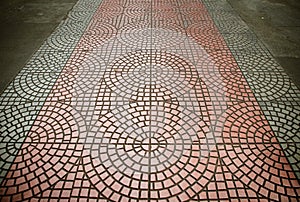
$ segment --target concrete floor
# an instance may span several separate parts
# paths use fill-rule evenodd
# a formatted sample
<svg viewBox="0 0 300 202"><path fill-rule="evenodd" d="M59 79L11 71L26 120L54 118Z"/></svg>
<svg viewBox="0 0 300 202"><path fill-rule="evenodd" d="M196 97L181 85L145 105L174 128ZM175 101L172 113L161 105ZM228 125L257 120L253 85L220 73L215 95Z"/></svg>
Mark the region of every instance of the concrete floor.
<svg viewBox="0 0 300 202"><path fill-rule="evenodd" d="M296 0L228 0L232 7L239 13L242 18L265 44L279 63L281 64L297 86L300 87L300 1Z"/></svg>
<svg viewBox="0 0 300 202"><path fill-rule="evenodd" d="M78 0L64 0L62 4L62 1L58 0L9 0L9 1L0 1L0 77L0 92L2 92L5 88L13 79L36 50L40 47L42 43L50 34L66 15L67 13Z"/></svg>

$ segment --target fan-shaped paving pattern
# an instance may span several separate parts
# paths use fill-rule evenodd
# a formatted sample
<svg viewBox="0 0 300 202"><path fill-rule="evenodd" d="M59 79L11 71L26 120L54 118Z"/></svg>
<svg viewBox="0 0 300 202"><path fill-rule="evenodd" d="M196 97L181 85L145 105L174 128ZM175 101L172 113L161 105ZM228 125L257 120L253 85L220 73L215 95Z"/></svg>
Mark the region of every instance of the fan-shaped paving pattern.
<svg viewBox="0 0 300 202"><path fill-rule="evenodd" d="M206 10L206 8L204 4L203 3L193 2L189 2L187 3L183 3L180 7L180 9L186 13L193 11L201 12L201 10Z"/></svg>
<svg viewBox="0 0 300 202"><path fill-rule="evenodd" d="M232 144L243 143L268 143L266 144L273 143L278 143L266 119L262 118L264 117L258 105L254 105L250 102L246 103L242 103L239 105L235 105L226 110L226 112L220 117L218 121L218 125L216 131L220 134L222 134L223 139L224 143Z"/></svg>
<svg viewBox="0 0 300 202"><path fill-rule="evenodd" d="M185 22L187 22L191 24L198 23L200 21L210 21L210 16L205 12L200 12L196 10L192 10L188 12L182 12L182 18L183 18Z"/></svg>
<svg viewBox="0 0 300 202"><path fill-rule="evenodd" d="M85 29L86 27L86 23L79 21L67 20L63 22L59 24L59 25L54 31L52 34L53 35L69 35L67 34L71 33L75 35L81 35Z"/></svg>
<svg viewBox="0 0 300 202"><path fill-rule="evenodd" d="M125 7L124 11L124 15L130 18L131 19L139 19L139 18L144 16L148 14L150 14L150 10L151 6L149 3L138 3L133 4L129 4L129 5Z"/></svg>
<svg viewBox="0 0 300 202"><path fill-rule="evenodd" d="M66 62L69 58L70 57L72 52L70 51L59 51L49 52L37 51L25 66L22 70L21 72L30 73L37 73L41 72L45 73L48 72L61 72Z"/></svg>
<svg viewBox="0 0 300 202"><path fill-rule="evenodd" d="M38 113L42 106L34 103L29 103L21 105L15 106L6 109L0 112L0 143L1 141L0 148L0 183L2 179L6 174L14 160L28 133Z"/></svg>
<svg viewBox="0 0 300 202"><path fill-rule="evenodd" d="M47 40L0 98L0 199L5 201L48 200L143 201L258 200L295 201L299 198L300 185L295 173L300 180L299 149L299 91L286 76L267 50L225 0L217 1L175 0L138 1L134 0L80 0L62 23Z"/></svg>
<svg viewBox="0 0 300 202"><path fill-rule="evenodd" d="M95 19L99 20L104 21L108 20L112 18L116 18L116 17L121 15L123 11L123 7L117 4L113 3L113 5L107 6L100 6L98 10L97 10L93 16L93 19Z"/></svg>
<svg viewBox="0 0 300 202"><path fill-rule="evenodd" d="M146 106L135 103L130 106L119 107L101 118L99 123L92 128L87 138L85 152L88 156L84 160L85 170L92 183L101 192L110 200L146 199L149 195L150 188L150 198L158 200L158 198L183 197L189 189L194 195L201 190L209 180L212 175L216 159L210 157L210 153L215 145L207 145L209 135L209 128L199 117L188 111L175 105L171 105L162 107L158 106ZM177 183L169 183L172 180ZM186 182L191 183L188 187Z"/></svg>
<svg viewBox="0 0 300 202"><path fill-rule="evenodd" d="M72 57L67 63L62 73L68 75L73 76L74 81L72 83L65 80L66 84L67 84L71 83L72 85L68 86L73 89L72 90L72 96L77 97L83 96L85 93L89 92L94 89L95 86L98 85L103 76L105 71L106 65L102 59L98 55L91 53L79 52L77 53L72 55Z"/></svg>
<svg viewBox="0 0 300 202"><path fill-rule="evenodd" d="M225 40L228 47L229 48L232 50L239 51L243 50L244 51L248 51L260 53L261 52L266 52L266 49L262 43L258 40L254 34L248 33L228 33L224 34L223 35L223 36Z"/></svg>
<svg viewBox="0 0 300 202"><path fill-rule="evenodd" d="M241 19L239 15L235 12L234 11L220 10L210 10L210 14L211 18L215 21L223 21L221 22L228 21L240 21Z"/></svg>
<svg viewBox="0 0 300 202"><path fill-rule="evenodd" d="M263 115L258 106L251 105L251 103L243 103L229 108L219 120L221 131L225 144L224 146L220 146L220 151L221 157L226 166L228 166L233 174L240 180L255 191L264 196L271 196L271 198L285 200L287 196L295 199L297 196L297 191L300 187L296 177L272 131L266 120L263 119Z"/></svg>
<svg viewBox="0 0 300 202"><path fill-rule="evenodd" d="M153 9L151 15L152 13L152 18L156 19L154 20L159 20L172 23L180 24L181 20L180 21L181 17L179 11L176 9L167 9L159 8L157 9Z"/></svg>
<svg viewBox="0 0 300 202"><path fill-rule="evenodd" d="M252 72L250 71L256 72L254 71L273 72L283 72L283 68L279 65L279 63L275 61L276 60L269 55L266 55L245 53L245 54L240 53L235 55L235 57L242 71L246 72L248 71Z"/></svg>
<svg viewBox="0 0 300 202"><path fill-rule="evenodd" d="M170 48L183 42L186 37L183 33L184 33L184 29L180 26L176 24L170 23L164 23L159 21L156 23L152 24L145 22L136 23L127 25L121 28L119 32L118 39L121 43L125 45L133 48L146 49L159 49Z"/></svg>
<svg viewBox="0 0 300 202"><path fill-rule="evenodd" d="M229 34L237 33L235 34L244 33L249 33L250 31L249 27L241 20L230 21L226 20L228 21L218 21L215 23L216 25L219 29L220 33L231 33Z"/></svg>
<svg viewBox="0 0 300 202"><path fill-rule="evenodd" d="M283 103L263 103L262 108L267 119L270 125L282 147L288 159L294 170L298 173L298 178L300 174L300 164L298 158L300 154L300 146L299 148L300 140L300 126L299 128L300 122L300 106L295 106L287 105Z"/></svg>
<svg viewBox="0 0 300 202"><path fill-rule="evenodd" d="M88 22L91 18L93 16L93 12L89 11L71 11L68 13L68 17L70 20L74 20L75 21L88 23Z"/></svg>
<svg viewBox="0 0 300 202"><path fill-rule="evenodd" d="M202 47L210 49L214 49L218 50L223 49L227 49L226 43L225 42L215 26L210 22L204 21L203 21L196 23L192 24L187 27L187 35L191 37L195 40L196 40L198 44Z"/></svg>
<svg viewBox="0 0 300 202"><path fill-rule="evenodd" d="M76 75L73 74L75 73L67 72L62 72L57 79L52 89L47 98L48 101L66 101L71 99L72 98L72 94L74 91L74 86L76 79Z"/></svg>
<svg viewBox="0 0 300 202"><path fill-rule="evenodd" d="M225 59L223 64L220 64L220 61L216 63L213 61L215 60L212 56L211 58L207 58L199 60L196 68L199 74L206 84L210 94L210 96L214 96L221 97L225 100L240 101L246 101L255 100L254 96L243 75L240 71L238 71L237 67L233 62L232 64L230 58L227 62Z"/></svg>
<svg viewBox="0 0 300 202"><path fill-rule="evenodd" d="M34 100L35 98L46 97L58 76L58 73L54 72L47 72L43 73L42 72L38 73L34 73L28 74L29 73L18 74L13 82L13 87L16 93L21 97L30 100Z"/></svg>
<svg viewBox="0 0 300 202"><path fill-rule="evenodd" d="M80 38L80 36L79 34L67 33L65 34L60 35L58 34L54 34L49 37L46 41L41 48L42 49L49 50L47 49L52 49L60 51L64 51L72 49L74 49L76 45Z"/></svg>
<svg viewBox="0 0 300 202"><path fill-rule="evenodd" d="M101 1L101 4L99 5L100 6L95 8L102 9L107 10L105 9L113 10L115 6L116 7L118 8L121 7L125 7L127 3L128 4L132 4L134 2L129 2L129 0L117 0L113 1Z"/></svg>
<svg viewBox="0 0 300 202"><path fill-rule="evenodd" d="M228 4L226 0L222 0L218 1L205 1L204 3L207 9L213 11L233 11L233 9L230 4Z"/></svg>
<svg viewBox="0 0 300 202"><path fill-rule="evenodd" d="M0 188L3 199L8 201L14 199L14 200L23 201L30 198L44 190L46 190L63 178L72 168L73 164L77 162L80 156L80 145L56 143L52 144L46 143L30 143L23 143L22 147L19 149L17 157L15 159Z"/></svg>
<svg viewBox="0 0 300 202"><path fill-rule="evenodd" d="M92 53L79 51L74 51L73 54L65 66L52 89L48 100L54 101L63 100L69 100L73 97L83 97L85 93L87 93L93 90L95 85L99 83L104 74L106 65L102 59L97 55Z"/></svg>
<svg viewBox="0 0 300 202"><path fill-rule="evenodd" d="M17 136L10 140L9 143L20 144L18 154L14 160L7 174L7 179L4 180L0 191L8 198L14 198L18 197L20 200L24 200L33 196L42 190L46 190L61 179L66 173L72 169L74 163L76 163L81 155L82 150L81 145L73 144L79 141L79 134L85 133L85 123L79 114L69 106L59 103L45 103L34 122L30 128L26 125L19 129L21 137L15 143L15 139ZM20 118L21 123L26 124L25 120L30 119L25 116ZM25 137L24 131L25 132L29 134Z"/></svg>
<svg viewBox="0 0 300 202"><path fill-rule="evenodd" d="M116 36L117 32L117 30L114 26L110 24L105 22L101 22L97 20L93 20L80 40L78 46L79 49L90 50L96 49L100 47L104 44L103 43L112 38Z"/></svg>
<svg viewBox="0 0 300 202"><path fill-rule="evenodd" d="M95 11L98 7L101 2L100 0L90 0L86 1L78 1L75 6L74 6L72 10L75 11L88 11L95 12Z"/></svg>
<svg viewBox="0 0 300 202"><path fill-rule="evenodd" d="M236 62L234 57L233 57L231 52L227 49L228 50L209 50L209 54L206 55L201 57L200 58L197 63L202 70L202 71L207 72L231 72L235 73L236 72L240 72L240 69ZM200 69L198 70L201 71Z"/></svg>
<svg viewBox="0 0 300 202"><path fill-rule="evenodd" d="M77 143L79 140L79 134L82 133L82 134L86 132L85 126L85 122L79 113L74 109L72 107L65 104L57 103L52 103L46 102L41 110L34 123L24 142L51 143Z"/></svg>
<svg viewBox="0 0 300 202"><path fill-rule="evenodd" d="M150 88L155 89L162 87L168 89L176 95L181 95L192 89L196 82L197 78L197 74L192 64L191 64L183 58L177 55L159 51L153 53L149 51L139 51L130 53L118 59L111 64L109 74L105 75L105 80L108 86L116 93L122 96L129 98L141 89Z"/></svg>
<svg viewBox="0 0 300 202"><path fill-rule="evenodd" d="M173 9L178 8L179 4L179 2L171 0L166 0L162 1L151 1L152 10L153 9L158 9L156 8L165 9Z"/></svg>
<svg viewBox="0 0 300 202"><path fill-rule="evenodd" d="M257 99L260 101L267 101L279 99L281 97L285 96L286 92L287 94L290 88L291 88L291 84L290 80L288 76L282 73L273 73L258 71L253 72L249 71L248 72L244 74L251 88L256 95L257 95Z"/></svg>

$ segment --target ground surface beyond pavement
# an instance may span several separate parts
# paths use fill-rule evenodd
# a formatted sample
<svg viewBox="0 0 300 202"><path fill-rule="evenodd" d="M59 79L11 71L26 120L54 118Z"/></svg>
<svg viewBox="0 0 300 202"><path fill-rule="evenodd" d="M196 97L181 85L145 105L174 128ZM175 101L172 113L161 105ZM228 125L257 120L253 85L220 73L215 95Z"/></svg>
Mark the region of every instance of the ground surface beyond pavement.
<svg viewBox="0 0 300 202"><path fill-rule="evenodd" d="M291 81L263 44L225 1L197 0L140 1L136 0L80 0L65 19L34 55L0 97L0 197L2 201L72 200L107 201L177 201L240 200L279 201L298 200L300 193L299 131L300 117L300 103L299 90Z"/></svg>

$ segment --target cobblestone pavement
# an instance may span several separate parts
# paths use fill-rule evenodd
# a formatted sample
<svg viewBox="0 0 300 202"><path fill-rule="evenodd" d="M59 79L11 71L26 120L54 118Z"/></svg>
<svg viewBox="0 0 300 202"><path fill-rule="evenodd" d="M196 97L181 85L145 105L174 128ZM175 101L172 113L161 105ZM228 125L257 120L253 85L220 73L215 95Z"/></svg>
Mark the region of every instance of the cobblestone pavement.
<svg viewBox="0 0 300 202"><path fill-rule="evenodd" d="M0 195L1 201L148 201L194 201L221 200L278 201L299 200L300 190L299 133L300 117L300 92L262 43L224 0L80 0L66 18L38 50L0 97Z"/></svg>

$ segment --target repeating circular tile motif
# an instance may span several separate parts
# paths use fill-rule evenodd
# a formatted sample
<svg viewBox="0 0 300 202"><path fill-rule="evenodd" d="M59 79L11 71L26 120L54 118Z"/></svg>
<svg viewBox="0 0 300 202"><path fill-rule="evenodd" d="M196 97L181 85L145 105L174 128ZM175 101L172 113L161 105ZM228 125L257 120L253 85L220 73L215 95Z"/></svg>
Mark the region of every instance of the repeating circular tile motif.
<svg viewBox="0 0 300 202"><path fill-rule="evenodd" d="M32 104L31 102L26 104L20 105L3 110L0 114L1 119L0 120L0 161L4 163L0 167L1 171L8 170L11 164L14 160L32 125L41 107L42 106Z"/></svg>
<svg viewBox="0 0 300 202"><path fill-rule="evenodd" d="M254 98L250 88L247 83L242 73L237 69L239 67L231 60L223 60L223 63L220 63L220 60L217 55L219 53L212 53L217 54L210 57L201 58L197 63L196 67L200 75L203 75L203 79L209 90L211 94L214 94L221 99L225 100L248 101Z"/></svg>
<svg viewBox="0 0 300 202"><path fill-rule="evenodd" d="M86 24L82 22L75 22L71 20L65 21L67 22L62 23L54 30L52 35L68 35L70 33L77 35L81 35L85 29L86 28Z"/></svg>
<svg viewBox="0 0 300 202"><path fill-rule="evenodd" d="M31 74L25 73L21 73L15 78L13 82L13 86L17 94L21 97L29 100L33 100L35 98L46 97L48 92L50 91L51 87L57 78L59 74L58 72L41 72L37 73L33 73Z"/></svg>
<svg viewBox="0 0 300 202"><path fill-rule="evenodd" d="M73 86L75 82L75 78L76 78L74 74L70 72L62 72L57 79L52 89L47 98L48 100L55 101L63 100L64 101L70 100L73 96Z"/></svg>
<svg viewBox="0 0 300 202"><path fill-rule="evenodd" d="M217 132L222 133L224 143L236 144L239 143L255 143L264 144L277 143L276 137L275 137L267 120L263 118L263 114L258 105L255 105L250 102L248 103L246 102L239 105L235 105L226 110L226 112L219 118L218 122L219 126Z"/></svg>
<svg viewBox="0 0 300 202"><path fill-rule="evenodd" d="M267 197L270 195L277 195L280 189L280 194L293 197L296 196L295 188L299 186L298 182L291 167L273 133L267 121L263 119L263 115L259 107L251 104L242 103L229 108L219 120L220 128L223 127L222 134L225 144L223 149L220 149L223 161L232 173L252 189L262 195Z"/></svg>
<svg viewBox="0 0 300 202"><path fill-rule="evenodd" d="M93 90L92 86L98 85L97 84L104 73L106 65L102 58L93 53L85 52L78 52L74 52L74 53L66 64L64 68L55 83L49 97L54 101L61 100L69 100L77 97L82 96L89 91Z"/></svg>
<svg viewBox="0 0 300 202"><path fill-rule="evenodd" d="M99 48L106 42L110 39L116 36L117 32L117 29L112 25L108 23L99 21L98 19L92 19L90 25L87 29L83 36L81 38L79 42L78 47L80 49L92 49Z"/></svg>
<svg viewBox="0 0 300 202"><path fill-rule="evenodd" d="M46 104L39 113L28 133L27 137L19 140L20 147L18 149L18 154L14 159L10 168L7 174L7 178L3 181L1 189L2 193L7 196L21 195L23 200L24 200L33 196L32 190L35 190L35 194L52 186L66 175L70 171L81 155L82 150L81 146L76 144L79 140L79 133L84 132L85 124L80 115L70 107L66 105L58 103ZM14 183L10 184L13 179Z"/></svg>
<svg viewBox="0 0 300 202"><path fill-rule="evenodd" d="M177 105L154 106L150 107L143 104L134 103L133 105L121 107L112 111L101 118L99 123L92 127L88 135L85 150L84 167L87 174L91 182L104 196L113 201L117 200L136 199L147 198L150 189L152 199L175 197L185 193L188 189L192 189L195 194L199 192L209 181L215 166L210 160L210 151L211 147L207 145L206 141L209 130L208 126L194 113L181 108ZM188 187L185 183L189 183Z"/></svg>
<svg viewBox="0 0 300 202"><path fill-rule="evenodd" d="M56 51L58 52L53 52L37 51L27 63L22 70L22 72L26 72L27 75L31 73L44 72L44 73L51 72L61 72L66 62L69 58L71 54L71 52L64 52Z"/></svg>
<svg viewBox="0 0 300 202"><path fill-rule="evenodd" d="M90 91L95 87L93 86L97 86L99 82L99 78L102 78L105 71L106 64L105 63L102 58L95 54L89 53L81 53L77 54L73 54L72 58L68 61L63 71L63 73L67 73L65 74L72 76L72 80L75 80L72 82L68 82L68 80L65 81L66 85L71 84L70 87L72 87L72 95L75 97L81 96Z"/></svg>
<svg viewBox="0 0 300 202"><path fill-rule="evenodd" d="M81 22L88 23L88 22L93 15L93 13L89 11L85 11L83 10L81 11L71 11L68 13L68 17L71 21L72 20L76 22L77 21Z"/></svg>
<svg viewBox="0 0 300 202"><path fill-rule="evenodd" d="M193 39L197 41L201 47L205 47L212 49L222 49L226 50L227 48L226 44L221 35L220 35L216 26L214 26L213 22L207 21L200 21L192 24L187 27L187 35L191 36Z"/></svg>
<svg viewBox="0 0 300 202"><path fill-rule="evenodd" d="M228 21L226 22L231 23L233 21L240 21L241 19L238 14L232 11L220 10L216 10L218 11L211 10L210 13L210 17L211 15L210 20L211 18L217 21Z"/></svg>
<svg viewBox="0 0 300 202"><path fill-rule="evenodd" d="M249 71L261 71L274 72L278 72L283 73L283 69L277 61L271 56L267 54L266 55L260 54L251 54L247 53L245 54L240 54L235 57L242 71L246 72Z"/></svg>
<svg viewBox="0 0 300 202"><path fill-rule="evenodd" d="M146 2L137 4L136 3L130 4L129 5L125 7L124 11L124 15L132 19L138 19L138 18L146 15L150 13L151 4L149 4Z"/></svg>
<svg viewBox="0 0 300 202"><path fill-rule="evenodd" d="M298 157L300 153L300 149L298 145L299 141L300 127L299 128L300 122L300 107L298 106L286 105L282 103L265 103L263 107L266 118L269 120L270 125L282 147L283 150L286 156L289 160L289 163L299 171L300 169L300 163Z"/></svg>
<svg viewBox="0 0 300 202"><path fill-rule="evenodd" d="M57 50L62 50L73 49L76 45L80 39L80 34L68 33L67 33L59 35L60 34L53 34L47 39L45 44L44 45L48 44L48 48L47 46L44 48L48 49L49 47L54 49ZM44 46L40 47L43 48L43 47Z"/></svg>
<svg viewBox="0 0 300 202"><path fill-rule="evenodd" d="M99 6L99 2L92 0L94 1L88 0L90 1L85 1L79 2L74 6L72 10L75 11L95 11L98 6Z"/></svg>
<svg viewBox="0 0 300 202"><path fill-rule="evenodd" d="M90 36L96 36L102 39L108 39L115 35L117 31L116 27L107 22L103 22L96 18L97 19L92 19L90 24L85 33L84 32L84 37L85 35Z"/></svg>
<svg viewBox="0 0 300 202"><path fill-rule="evenodd" d="M180 6L181 10L188 13L189 12L194 11L201 12L202 9L202 12L206 10L206 8L204 4L202 3L194 2L190 2L192 3L185 3Z"/></svg>
<svg viewBox="0 0 300 202"><path fill-rule="evenodd" d="M161 21L156 22L155 24L151 24L143 21L137 22L127 25L121 28L119 32L120 33L117 37L120 42L125 45L129 47L138 48L149 48L158 49L169 48L184 42L186 38L184 29L180 26L174 23L164 23Z"/></svg>
<svg viewBox="0 0 300 202"><path fill-rule="evenodd" d="M197 10L191 10L188 12L181 13L182 15L182 16L186 22L193 23L197 23L201 21L210 21L211 19L210 15L208 15L208 14L204 12L200 12Z"/></svg>
<svg viewBox="0 0 300 202"><path fill-rule="evenodd" d="M6 196L13 196L15 195L22 196L23 200L33 197L33 189L36 193L49 188L56 183L66 175L72 168L79 158L78 154L75 150L76 146L74 145L55 143L57 144L37 143L23 143L21 148L19 150L18 155L15 159L13 164L10 168L10 170L6 176L10 179L6 179L2 182L3 186L1 189L2 193ZM11 184L12 180L16 183Z"/></svg>
<svg viewBox="0 0 300 202"><path fill-rule="evenodd" d="M254 34L250 33L224 33L223 36L226 42L228 47L233 50L248 50L265 49L263 47Z"/></svg>
<svg viewBox="0 0 300 202"><path fill-rule="evenodd" d="M104 20L108 20L116 17L122 15L123 10L122 6L117 4L118 3L111 2L110 5L104 5L103 3L95 13L93 17L95 19Z"/></svg>
<svg viewBox="0 0 300 202"><path fill-rule="evenodd" d="M242 21L241 20L237 20L235 21L218 21L217 20L216 25L219 29L221 33L237 33L235 34L244 33L250 33L249 27Z"/></svg>
<svg viewBox="0 0 300 202"><path fill-rule="evenodd" d="M274 100L285 96L288 92L290 88L291 90L291 85L290 78L285 74L276 72L274 73L265 72L261 71L249 71L245 73L245 77L249 83L253 91L257 96L257 100L268 101Z"/></svg>
<svg viewBox="0 0 300 202"><path fill-rule="evenodd" d="M270 103L266 103L262 106L265 115L269 121L270 125L275 133L277 137L280 142L295 142L295 143L299 142L299 138L296 134L300 134L300 126L299 128L300 120L300 106L295 105L297 106L289 105L284 103L268 102Z"/></svg>
<svg viewBox="0 0 300 202"><path fill-rule="evenodd" d="M152 11L152 18L156 19L157 20L164 20L166 22L171 22L173 21L175 23L180 23L179 18L180 20L180 12L179 14L178 10L174 9L156 9Z"/></svg>
<svg viewBox="0 0 300 202"><path fill-rule="evenodd" d="M212 11L218 12L225 11L233 11L233 10L232 6L225 1L207 1L206 3L205 1L205 6L207 10Z"/></svg>
<svg viewBox="0 0 300 202"><path fill-rule="evenodd" d="M105 81L111 90L120 95L129 98L141 89L147 88L160 90L161 88L165 88L179 96L192 89L196 83L197 75L194 66L189 62L180 56L175 54L159 51L155 52L154 51L142 51L132 52L122 56L110 64L110 72L105 77Z"/></svg>
<svg viewBox="0 0 300 202"><path fill-rule="evenodd" d="M80 114L72 107L68 105L60 103L54 103L56 102L50 103L46 102L42 109L40 111L28 134L27 139L26 137L25 142L50 143L78 143L80 134L86 131L85 126L86 128L85 122Z"/></svg>
<svg viewBox="0 0 300 202"><path fill-rule="evenodd" d="M178 3L173 1L168 1L167 0L163 1L151 2L151 9L154 10L160 9L165 10L170 10L177 9L178 7Z"/></svg>

